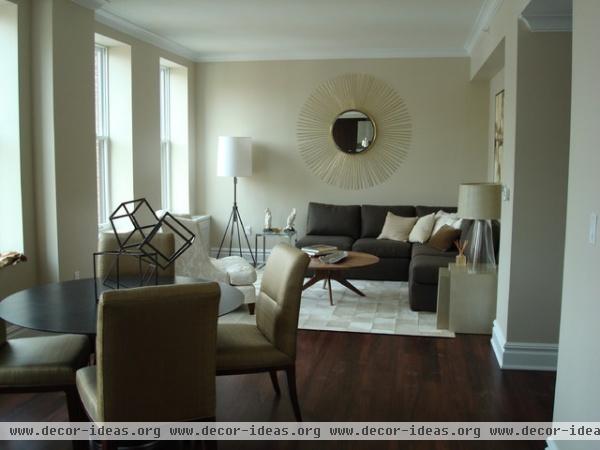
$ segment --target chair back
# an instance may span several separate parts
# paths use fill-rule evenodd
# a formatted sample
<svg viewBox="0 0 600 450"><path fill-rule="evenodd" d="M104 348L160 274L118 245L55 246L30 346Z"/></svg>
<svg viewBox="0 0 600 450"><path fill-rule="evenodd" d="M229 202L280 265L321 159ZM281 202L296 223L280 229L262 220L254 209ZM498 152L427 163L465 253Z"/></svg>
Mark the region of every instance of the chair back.
<svg viewBox="0 0 600 450"><path fill-rule="evenodd" d="M96 273L98 278L104 278L110 274L116 277L116 266L115 264L117 256L113 255L99 255L96 260ZM126 276L137 277L140 273L140 268L138 258L133 256L121 256L119 259L119 276ZM152 240L152 244L165 255L170 255L174 253L175 243L175 239L173 233L157 233ZM99 234L98 249L99 252L119 250L119 243L114 233L110 232L105 232ZM158 276L174 276L175 272L174 264L172 264L164 270L158 267ZM142 262L142 274L148 267L148 263ZM126 239L128 233L120 233L119 236L122 240Z"/></svg>
<svg viewBox="0 0 600 450"><path fill-rule="evenodd" d="M303 282L306 270L309 263L309 256L297 249L285 244L280 244L273 248L266 264L256 305L256 319L258 328L273 345L294 360L296 353L296 340L298 320Z"/></svg>
<svg viewBox="0 0 600 450"><path fill-rule="evenodd" d="M217 318L220 290L218 283L157 286L103 292L99 303L97 333L97 416L104 421L179 421L215 417L215 391Z"/></svg>

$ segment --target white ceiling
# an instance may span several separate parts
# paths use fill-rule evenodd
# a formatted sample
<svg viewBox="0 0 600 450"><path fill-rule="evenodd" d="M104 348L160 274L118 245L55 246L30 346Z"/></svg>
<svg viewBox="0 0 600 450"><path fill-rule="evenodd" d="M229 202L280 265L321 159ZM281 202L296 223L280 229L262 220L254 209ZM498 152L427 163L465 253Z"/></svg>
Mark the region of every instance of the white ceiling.
<svg viewBox="0 0 600 450"><path fill-rule="evenodd" d="M97 20L132 30L142 37L196 60L247 60L432 56L467 56L471 41L498 4L499 0L108 0L93 0L94 4L102 6L96 12Z"/></svg>

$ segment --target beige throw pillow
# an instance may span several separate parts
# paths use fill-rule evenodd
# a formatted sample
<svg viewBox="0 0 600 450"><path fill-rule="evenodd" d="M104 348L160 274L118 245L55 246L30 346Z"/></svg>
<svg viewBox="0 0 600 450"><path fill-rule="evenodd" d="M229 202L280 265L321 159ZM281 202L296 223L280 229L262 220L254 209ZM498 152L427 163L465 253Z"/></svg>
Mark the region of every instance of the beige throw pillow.
<svg viewBox="0 0 600 450"><path fill-rule="evenodd" d="M430 214L419 218L410 233L409 238L409 242L414 243L423 243L427 241L431 236L433 227L435 223L435 212Z"/></svg>
<svg viewBox="0 0 600 450"><path fill-rule="evenodd" d="M397 216L388 211L384 225L380 234L377 239L388 239L398 241L407 242L411 231L417 221L417 217L407 217Z"/></svg>

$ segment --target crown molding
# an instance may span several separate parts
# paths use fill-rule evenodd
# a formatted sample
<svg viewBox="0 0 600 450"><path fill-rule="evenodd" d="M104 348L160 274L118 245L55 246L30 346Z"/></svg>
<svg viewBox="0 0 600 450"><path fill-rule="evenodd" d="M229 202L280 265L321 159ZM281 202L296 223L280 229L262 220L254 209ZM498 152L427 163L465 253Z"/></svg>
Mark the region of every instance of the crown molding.
<svg viewBox="0 0 600 450"><path fill-rule="evenodd" d="M488 28L492 19L496 14L503 2L503 0L486 0L481 7L475 22L465 42L464 47L466 53L470 55L477 40L481 34L483 32Z"/></svg>
<svg viewBox="0 0 600 450"><path fill-rule="evenodd" d="M409 58L466 58L468 55L464 48L419 49L400 48L398 49L363 49L358 51L354 50L344 51L344 50L320 52L321 51L303 51L293 52L287 51L263 53L250 53L252 52L219 54L204 55L200 53L196 55L196 62L228 62L261 61L284 61L307 60L329 60L352 59L386 59Z"/></svg>
<svg viewBox="0 0 600 450"><path fill-rule="evenodd" d="M523 14L521 17L523 21L532 32L572 32L572 14L540 15L527 15Z"/></svg>
<svg viewBox="0 0 600 450"><path fill-rule="evenodd" d="M72 2L84 7L92 10L96 10L108 4L108 0L72 0Z"/></svg>
<svg viewBox="0 0 600 450"><path fill-rule="evenodd" d="M124 19L103 9L100 9L95 11L95 17L96 21L117 30L162 49L193 61L196 61L196 53L193 51L175 42L147 30Z"/></svg>

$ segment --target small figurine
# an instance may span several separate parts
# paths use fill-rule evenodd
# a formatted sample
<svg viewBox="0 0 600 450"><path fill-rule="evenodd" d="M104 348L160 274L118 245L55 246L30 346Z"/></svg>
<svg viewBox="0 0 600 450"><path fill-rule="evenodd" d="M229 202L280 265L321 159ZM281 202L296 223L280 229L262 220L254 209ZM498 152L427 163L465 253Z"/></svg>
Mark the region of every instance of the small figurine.
<svg viewBox="0 0 600 450"><path fill-rule="evenodd" d="M369 145L370 143L368 139L368 138L364 137L361 143L362 147L366 149Z"/></svg>
<svg viewBox="0 0 600 450"><path fill-rule="evenodd" d="M296 210L297 209L293 208L287 219L286 226L283 231L286 232L295 232L294 224L296 216Z"/></svg>
<svg viewBox="0 0 600 450"><path fill-rule="evenodd" d="M271 212L269 208L266 208L265 213L264 223L264 227L263 231L272 231L272 216Z"/></svg>

